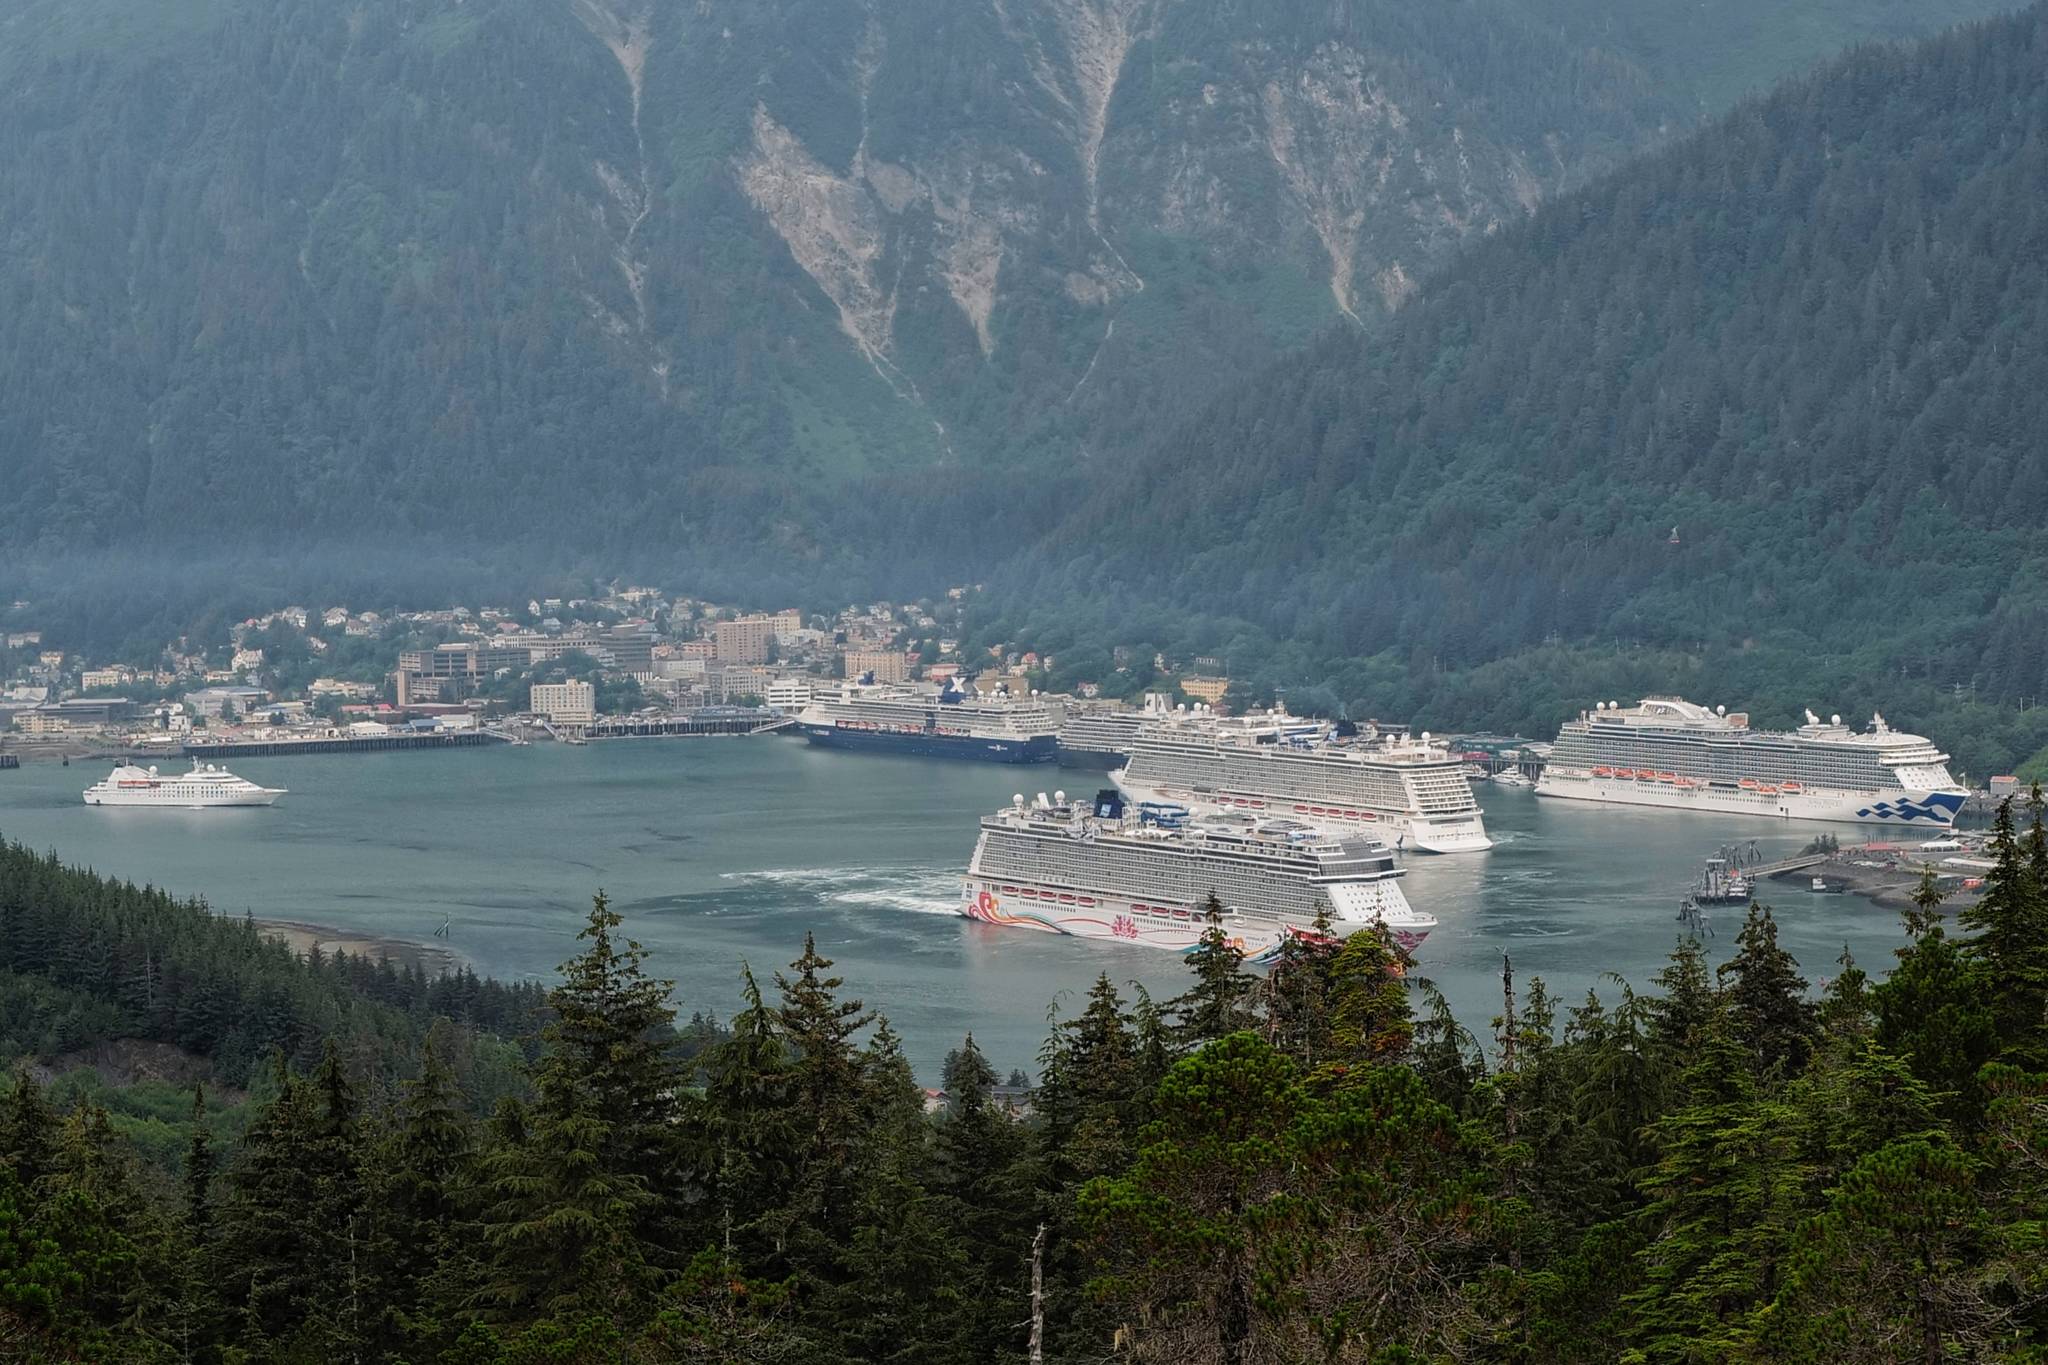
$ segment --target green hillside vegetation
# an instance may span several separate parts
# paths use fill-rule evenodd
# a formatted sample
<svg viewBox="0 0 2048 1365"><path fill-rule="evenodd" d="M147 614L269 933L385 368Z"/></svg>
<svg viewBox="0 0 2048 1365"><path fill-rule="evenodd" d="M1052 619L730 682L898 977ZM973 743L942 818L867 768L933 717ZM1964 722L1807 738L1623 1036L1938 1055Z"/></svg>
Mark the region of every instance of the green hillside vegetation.
<svg viewBox="0 0 2048 1365"><path fill-rule="evenodd" d="M1462 242L1826 48L1949 20L1972 6L1753 5L1726 26L1754 40L1713 56L1711 76L1683 77L1670 49L1698 23L1595 0L1558 12L1520 0L1425 6L1356 0L1299 11L1198 0L930 0L867 8L792 0L714 7L522 0L372 0L345 8L304 0L33 0L0 19L0 545L43 566L116 548L211 558L253 553L475 556L506 564L659 566L895 587L956 575L1050 525L1080 471L1139 447L1178 413L1340 316L1336 250L1366 322ZM1333 249L1322 228L1355 219L1355 243ZM813 258L784 239L816 226ZM970 315L985 272L987 317Z"/></svg>
<svg viewBox="0 0 2048 1365"><path fill-rule="evenodd" d="M490 1114L455 1020L381 1031L365 1052L364 1019L420 1017L322 971L222 937L220 972L249 972L338 1009L325 1043L285 1034L241 1097L202 1086L180 1118L159 1085L125 1096L20 1069L0 1090L0 1338L11 1361L674 1363L1045 1362L1523 1362L2037 1360L2048 1344L2048 830L2016 827L2007 805L1983 902L1946 926L1930 881L1882 980L1844 957L1817 996L1757 905L1727 961L1711 971L1700 943L1683 939L1650 990L1562 1003L1503 963L1503 1004L1484 1049L1404 967L1379 930L1292 940L1266 976L1250 976L1219 924L1189 958L1189 989L1171 1002L1124 998L1105 975L1046 1041L1022 1113L970 1036L945 1062L946 1109L932 1116L885 1018L847 995L813 943L768 982L746 974L727 1030L678 1029L677 1004L601 896ZM110 905L124 943L182 944L196 932L192 909L13 851L0 861L0 924L22 981L78 996L102 1038L151 1018L127 971L82 974L75 960L99 930L65 934L61 913ZM23 923L67 942L38 965L19 957Z"/></svg>
<svg viewBox="0 0 2048 1365"><path fill-rule="evenodd" d="M1600 698L1677 685L1775 720L1829 704L1982 725L1968 705L2036 706L2048 684L2047 464L2038 438L2048 414L2048 14L2040 7L1917 47L1868 49L1739 110L1700 135L1541 209L1527 225L1473 246L1376 335L1337 333L1227 395L1105 483L1006 596L1053 637L1072 612L1081 645L1152 609L1163 630L1253 661L1282 641L1296 680L1323 679L1339 699L1447 720L1494 718L1538 728ZM2007 769L2048 737L2025 717L1969 766ZM1456 710L1491 678L1537 689L1523 708ZM1103 583L1134 599L1103 608Z"/></svg>

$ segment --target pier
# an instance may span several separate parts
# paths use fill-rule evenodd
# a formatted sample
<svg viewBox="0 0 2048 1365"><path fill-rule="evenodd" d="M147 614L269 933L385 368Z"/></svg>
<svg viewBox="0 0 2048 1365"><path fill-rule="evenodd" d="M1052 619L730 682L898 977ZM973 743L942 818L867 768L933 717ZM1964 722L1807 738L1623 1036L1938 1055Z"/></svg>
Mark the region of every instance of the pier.
<svg viewBox="0 0 2048 1365"><path fill-rule="evenodd" d="M1804 854L1774 862L1747 867L1741 870L1754 881L1808 869L1829 861L1839 855L1826 852Z"/></svg>
<svg viewBox="0 0 2048 1365"><path fill-rule="evenodd" d="M708 709L673 715L608 717L568 731L583 738L750 736L777 732L793 726L794 718L780 713L724 709Z"/></svg>
<svg viewBox="0 0 2048 1365"><path fill-rule="evenodd" d="M443 732L382 734L186 742L179 751L184 757L203 760L333 753L361 753L403 750L466 748L505 742L504 737L482 730Z"/></svg>

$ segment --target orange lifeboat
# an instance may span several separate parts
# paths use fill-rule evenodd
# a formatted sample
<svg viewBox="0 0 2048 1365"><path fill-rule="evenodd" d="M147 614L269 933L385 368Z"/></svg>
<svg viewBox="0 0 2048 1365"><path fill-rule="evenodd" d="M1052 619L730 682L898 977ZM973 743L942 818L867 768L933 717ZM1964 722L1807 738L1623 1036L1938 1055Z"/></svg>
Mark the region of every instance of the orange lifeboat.
<svg viewBox="0 0 2048 1365"><path fill-rule="evenodd" d="M1738 787L1744 790L1755 790L1759 788L1759 783L1755 779L1745 778L1738 781Z"/></svg>
<svg viewBox="0 0 2048 1365"><path fill-rule="evenodd" d="M1615 769L1605 766L1600 766L1593 769L1594 776L1602 778L1607 778L1615 775Z"/></svg>
<svg viewBox="0 0 2048 1365"><path fill-rule="evenodd" d="M1780 790L1785 793L1792 794L1797 794L1804 790L1801 783L1788 781L1780 784Z"/></svg>

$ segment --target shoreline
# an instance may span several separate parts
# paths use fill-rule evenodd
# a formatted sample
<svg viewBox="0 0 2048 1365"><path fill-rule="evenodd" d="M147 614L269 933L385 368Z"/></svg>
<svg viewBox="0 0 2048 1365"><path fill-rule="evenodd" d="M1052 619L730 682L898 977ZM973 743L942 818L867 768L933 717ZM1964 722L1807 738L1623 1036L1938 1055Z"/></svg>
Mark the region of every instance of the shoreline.
<svg viewBox="0 0 2048 1365"><path fill-rule="evenodd" d="M282 942L296 954L305 958L316 946L323 955L330 957L339 952L376 960L387 958L399 967L416 966L430 978L448 974L470 965L469 959L455 948L366 931L341 929L302 921L258 918L253 921L261 935Z"/></svg>

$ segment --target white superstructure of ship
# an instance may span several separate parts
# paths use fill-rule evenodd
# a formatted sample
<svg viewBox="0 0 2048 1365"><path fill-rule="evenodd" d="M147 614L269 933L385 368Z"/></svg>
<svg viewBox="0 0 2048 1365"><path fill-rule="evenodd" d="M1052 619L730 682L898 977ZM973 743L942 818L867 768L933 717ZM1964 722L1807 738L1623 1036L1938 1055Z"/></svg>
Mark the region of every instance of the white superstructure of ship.
<svg viewBox="0 0 2048 1365"><path fill-rule="evenodd" d="M1080 703L1067 706L1057 736L1059 762L1064 766L1104 769L1122 766L1141 729L1158 713L1110 703Z"/></svg>
<svg viewBox="0 0 2048 1365"><path fill-rule="evenodd" d="M1866 731L1851 730L1837 715L1823 721L1809 710L1805 723L1789 733L1752 730L1746 714L1708 708L1674 697L1647 697L1632 708L1604 702L1564 724L1537 786L1538 795L1566 799L1834 822L1949 827L1968 795L1949 773L1946 755L1924 737L1893 731L1879 714Z"/></svg>
<svg viewBox="0 0 2048 1365"><path fill-rule="evenodd" d="M127 763L114 768L108 777L85 790L82 797L87 805L115 807L156 807L198 809L220 807L255 807L272 805L286 790L263 787L239 777L218 766L196 762L189 772L163 776L155 765L143 767Z"/></svg>
<svg viewBox="0 0 2048 1365"><path fill-rule="evenodd" d="M1465 765L1425 732L1419 737L1371 726L1350 734L1351 727L1268 712L1230 719L1201 710L1175 713L1148 723L1132 743L1129 763L1111 777L1133 801L1174 801L1198 811L1237 811L1263 817L1289 817L1330 833L1371 835L1405 850L1450 853L1482 851L1492 846Z"/></svg>
<svg viewBox="0 0 2048 1365"><path fill-rule="evenodd" d="M847 683L837 695L818 697L796 715L796 729L814 743L826 747L1015 763L1050 762L1054 757L1058 716L1036 696L1013 698L1003 692L981 697L950 686L946 688Z"/></svg>
<svg viewBox="0 0 2048 1365"><path fill-rule="evenodd" d="M1209 926L1204 909L1212 893L1223 908L1221 929L1249 961L1269 961L1291 936L1316 936L1318 915L1326 915L1330 934L1340 937L1378 924L1405 950L1413 954L1437 921L1409 905L1398 884L1402 873L1389 846L1366 837L1336 837L1293 820L1235 814L1196 815L1182 807L1159 803L1130 806L1112 789L1089 803L1017 797L1013 805L984 818L963 890L962 913L979 921L1186 952L1197 946Z"/></svg>

